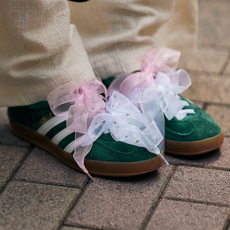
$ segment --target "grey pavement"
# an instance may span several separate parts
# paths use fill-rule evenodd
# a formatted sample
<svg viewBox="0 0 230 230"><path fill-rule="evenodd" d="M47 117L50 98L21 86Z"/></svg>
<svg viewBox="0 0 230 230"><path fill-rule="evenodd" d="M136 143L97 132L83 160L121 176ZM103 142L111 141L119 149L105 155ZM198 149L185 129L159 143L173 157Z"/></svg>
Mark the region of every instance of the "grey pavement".
<svg viewBox="0 0 230 230"><path fill-rule="evenodd" d="M91 181L85 174L75 171L44 151L16 137L10 132L5 108L0 108L0 160L0 230L23 229L47 230L51 229L64 230L87 230L91 229L110 230L153 230L158 229L163 230L167 229L186 230L230 230L230 0L199 0L199 22L198 49L192 56L182 56L179 67L185 69L190 73L192 80L192 85L183 95L196 103L215 119L224 131L225 137L224 145L220 149L201 156L191 157L176 157L165 155L171 166L165 165L154 172L141 176L129 178L115 178L95 177L95 182Z"/></svg>

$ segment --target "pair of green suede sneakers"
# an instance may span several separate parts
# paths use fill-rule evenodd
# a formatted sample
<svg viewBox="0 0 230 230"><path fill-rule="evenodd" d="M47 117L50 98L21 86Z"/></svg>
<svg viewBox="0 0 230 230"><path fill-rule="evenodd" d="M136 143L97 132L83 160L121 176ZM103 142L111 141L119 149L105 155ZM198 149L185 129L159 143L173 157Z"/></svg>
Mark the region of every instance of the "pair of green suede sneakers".
<svg viewBox="0 0 230 230"><path fill-rule="evenodd" d="M52 154L71 167L81 171L77 164L73 158L75 133L66 128L66 117L57 117L52 112L47 101L37 103L28 106L8 107L8 115L11 129L13 133L25 140L43 149ZM121 142L116 142L109 133L103 134L94 142L91 150L85 158L85 165L91 175L114 176L119 177L139 175L153 171L162 166L164 162L160 155L156 155L143 148ZM192 155L197 155L209 152L218 148L223 144L224 137L220 128L210 116L197 106L184 98L180 98L189 104L182 109L190 109L194 110L195 114L187 114L187 116L180 120L175 117L170 120L165 119L165 152L170 154L191 156ZM109 79L103 83L108 87L112 79Z"/></svg>

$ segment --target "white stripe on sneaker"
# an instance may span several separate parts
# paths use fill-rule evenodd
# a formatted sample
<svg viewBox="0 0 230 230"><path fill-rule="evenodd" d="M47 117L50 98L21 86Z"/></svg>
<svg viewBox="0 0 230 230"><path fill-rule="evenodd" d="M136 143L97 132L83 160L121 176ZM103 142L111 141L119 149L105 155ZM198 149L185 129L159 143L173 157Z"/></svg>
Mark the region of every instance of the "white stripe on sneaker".
<svg viewBox="0 0 230 230"><path fill-rule="evenodd" d="M74 151L75 147L75 141L73 141L67 145L64 149L65 152L72 153Z"/></svg>
<svg viewBox="0 0 230 230"><path fill-rule="evenodd" d="M71 153L75 150L75 145L79 147L82 139L81 137L83 137L83 134L79 134L79 137L81 138L78 138L73 141L68 145L64 148L64 151Z"/></svg>
<svg viewBox="0 0 230 230"><path fill-rule="evenodd" d="M66 120L66 116L62 116L62 117L55 116L44 123L37 131L38 132L43 135L45 135L53 128L59 124ZM61 141L69 135L75 132L69 130L66 128L64 128L54 136L51 140L54 144L58 145ZM81 144L80 143L82 138L78 138L84 135L82 134L78 134L78 136L77 140L74 140L67 145L64 149L65 152L72 153L75 149L75 143L77 146Z"/></svg>
<svg viewBox="0 0 230 230"><path fill-rule="evenodd" d="M66 120L66 116L63 116L61 117L56 116L52 118L47 121L41 126L39 128L37 131L39 133L43 135L46 135L48 131L49 131L54 127L62 122Z"/></svg>
<svg viewBox="0 0 230 230"><path fill-rule="evenodd" d="M62 130L53 137L51 141L56 144L58 145L59 142L69 135L75 132L72 132L74 131L69 130L66 128Z"/></svg>

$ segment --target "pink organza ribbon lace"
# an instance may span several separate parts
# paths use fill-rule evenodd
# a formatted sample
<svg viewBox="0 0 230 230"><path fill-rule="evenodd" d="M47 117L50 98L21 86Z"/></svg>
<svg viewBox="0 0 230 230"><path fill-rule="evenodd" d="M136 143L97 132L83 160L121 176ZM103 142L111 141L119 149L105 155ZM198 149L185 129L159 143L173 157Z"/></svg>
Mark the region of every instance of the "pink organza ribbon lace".
<svg viewBox="0 0 230 230"><path fill-rule="evenodd" d="M75 150L73 156L75 160L81 169L88 175L92 178L85 167L84 162L85 157L92 148L92 144L82 147L80 143L95 116L100 113L105 112L105 108L107 95L107 90L100 80L94 78L89 80L85 81L80 85L75 82L70 82L56 88L48 95L47 99L51 109L53 113L57 116L67 116L66 123L67 129L75 132Z"/></svg>

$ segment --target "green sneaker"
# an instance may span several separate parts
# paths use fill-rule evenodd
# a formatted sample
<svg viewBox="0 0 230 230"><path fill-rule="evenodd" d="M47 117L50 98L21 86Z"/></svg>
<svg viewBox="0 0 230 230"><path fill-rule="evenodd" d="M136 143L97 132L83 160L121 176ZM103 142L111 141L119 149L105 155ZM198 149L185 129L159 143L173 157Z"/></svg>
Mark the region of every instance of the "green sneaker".
<svg viewBox="0 0 230 230"><path fill-rule="evenodd" d="M104 83L108 88L110 94L114 91L118 91L127 97L134 104L139 108L141 112L150 116L156 123L163 136L165 136L165 152L178 155L196 155L209 152L218 148L223 144L224 138L222 130L213 119L197 106L179 95L191 85L191 80L189 74L183 69L176 71L180 55L180 51L172 50L163 46L159 51L154 48L147 53L144 58L141 69L130 74L124 74L106 80Z"/></svg>
<svg viewBox="0 0 230 230"><path fill-rule="evenodd" d="M8 108L8 115L10 127L13 133L25 140L41 148L50 153L74 169L81 171L74 159L73 156L75 146L74 142L75 136L74 132L66 129L66 116L59 117L53 114L49 106L48 102L44 101L29 106L11 107ZM120 177L125 177L139 175L153 171L161 167L164 162L160 155L156 155L147 151L144 147L139 147L121 142L116 142L109 133L107 134L103 134L94 142L91 150L85 158L85 165L90 174L94 175Z"/></svg>

